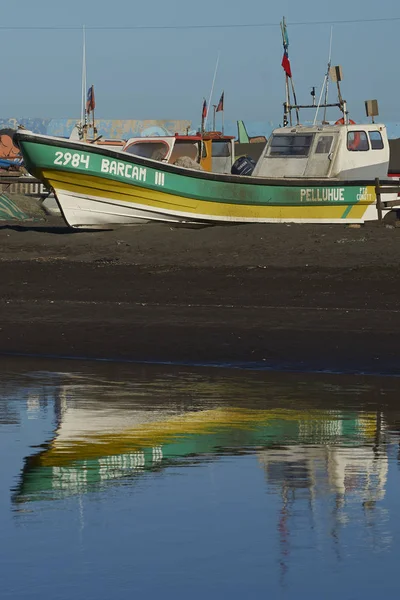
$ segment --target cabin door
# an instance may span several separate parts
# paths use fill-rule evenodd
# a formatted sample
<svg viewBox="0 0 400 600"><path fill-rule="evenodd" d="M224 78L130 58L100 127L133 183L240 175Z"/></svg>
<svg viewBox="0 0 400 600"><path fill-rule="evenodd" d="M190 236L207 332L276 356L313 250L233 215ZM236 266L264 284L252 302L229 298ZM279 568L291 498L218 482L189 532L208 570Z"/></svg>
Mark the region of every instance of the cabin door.
<svg viewBox="0 0 400 600"><path fill-rule="evenodd" d="M215 173L224 173L226 174L231 172L232 162L232 154L231 147L232 145L230 140L218 140L212 139L212 164L211 171Z"/></svg>
<svg viewBox="0 0 400 600"><path fill-rule="evenodd" d="M314 142L309 155L305 171L303 176L310 177L328 177L329 175L338 140L338 133L328 133L321 132L315 136Z"/></svg>
<svg viewBox="0 0 400 600"><path fill-rule="evenodd" d="M210 172L212 169L212 140L203 140L201 143L201 155L200 164L204 171Z"/></svg>

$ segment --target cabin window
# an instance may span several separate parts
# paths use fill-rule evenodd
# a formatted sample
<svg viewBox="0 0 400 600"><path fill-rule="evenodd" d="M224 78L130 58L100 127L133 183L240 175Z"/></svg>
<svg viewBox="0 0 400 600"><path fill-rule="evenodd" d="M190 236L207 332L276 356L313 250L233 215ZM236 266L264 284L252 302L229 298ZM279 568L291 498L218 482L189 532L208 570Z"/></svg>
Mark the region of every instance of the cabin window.
<svg viewBox="0 0 400 600"><path fill-rule="evenodd" d="M332 148L333 136L329 135L331 136L319 136L317 146L315 152L317 154L329 154Z"/></svg>
<svg viewBox="0 0 400 600"><path fill-rule="evenodd" d="M347 147L349 151L369 151L369 144L367 135L365 131L349 131L347 135Z"/></svg>
<svg viewBox="0 0 400 600"><path fill-rule="evenodd" d="M197 142L188 140L186 141L176 140L169 162L174 163L178 159L182 157L188 157L195 161L197 160L198 156L198 146Z"/></svg>
<svg viewBox="0 0 400 600"><path fill-rule="evenodd" d="M314 135L311 134L309 135L277 135L273 136L269 150L269 156L276 157L308 157Z"/></svg>
<svg viewBox="0 0 400 600"><path fill-rule="evenodd" d="M214 141L213 139L212 144L212 157L222 158L223 157L227 157L231 156L230 148L230 144L228 142L224 141Z"/></svg>
<svg viewBox="0 0 400 600"><path fill-rule="evenodd" d="M380 132L378 131L371 131L370 133L369 131L369 136L372 150L380 150L384 148L384 145L382 137Z"/></svg>
<svg viewBox="0 0 400 600"><path fill-rule="evenodd" d="M142 157L160 161L164 159L167 155L169 151L169 146L165 142L159 141L156 142L152 141L145 141L141 142L134 142L125 150L127 153Z"/></svg>

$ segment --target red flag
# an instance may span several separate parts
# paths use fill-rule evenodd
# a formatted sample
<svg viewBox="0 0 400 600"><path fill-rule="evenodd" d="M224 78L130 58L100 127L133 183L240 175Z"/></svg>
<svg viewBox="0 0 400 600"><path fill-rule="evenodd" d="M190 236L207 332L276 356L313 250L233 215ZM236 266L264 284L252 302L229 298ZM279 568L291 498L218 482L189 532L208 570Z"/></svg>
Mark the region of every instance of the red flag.
<svg viewBox="0 0 400 600"><path fill-rule="evenodd" d="M216 112L219 112L224 110L224 93L223 91L217 107L216 108Z"/></svg>
<svg viewBox="0 0 400 600"><path fill-rule="evenodd" d="M205 99L203 103L202 115L202 119L205 119L207 116L207 103Z"/></svg>
<svg viewBox="0 0 400 600"><path fill-rule="evenodd" d="M291 78L292 76L290 61L289 60L287 50L285 49L282 61L282 66L287 76Z"/></svg>
<svg viewBox="0 0 400 600"><path fill-rule="evenodd" d="M93 85L89 88L87 96L86 109L87 113L90 114L90 112L94 111L95 107L95 102L94 87Z"/></svg>

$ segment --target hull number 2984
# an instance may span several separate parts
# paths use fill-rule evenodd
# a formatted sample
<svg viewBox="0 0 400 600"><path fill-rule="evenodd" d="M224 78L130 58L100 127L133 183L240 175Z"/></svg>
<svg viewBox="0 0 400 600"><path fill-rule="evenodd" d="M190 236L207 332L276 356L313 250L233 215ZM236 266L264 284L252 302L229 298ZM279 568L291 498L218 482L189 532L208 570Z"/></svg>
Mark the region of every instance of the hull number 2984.
<svg viewBox="0 0 400 600"><path fill-rule="evenodd" d="M100 173L118 176L127 179L133 179L142 182L146 182L147 178L147 170L146 168L115 160L103 158L100 165ZM76 153L57 151L54 158L53 164L60 166L67 166L79 169L89 169L91 156L84 153ZM154 171L154 184L163 187L165 182L165 176L164 172Z"/></svg>
<svg viewBox="0 0 400 600"><path fill-rule="evenodd" d="M86 154L80 153L76 153L56 151L55 156L54 165L66 166L69 165L76 168L81 167L88 169L89 165L90 156Z"/></svg>

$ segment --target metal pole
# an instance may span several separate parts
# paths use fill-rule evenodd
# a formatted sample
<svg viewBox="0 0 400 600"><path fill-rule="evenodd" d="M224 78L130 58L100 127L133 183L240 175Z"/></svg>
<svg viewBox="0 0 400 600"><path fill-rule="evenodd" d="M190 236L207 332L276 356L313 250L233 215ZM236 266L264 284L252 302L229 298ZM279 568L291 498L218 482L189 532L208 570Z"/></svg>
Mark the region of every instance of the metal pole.
<svg viewBox="0 0 400 600"><path fill-rule="evenodd" d="M294 84L293 80L293 76L289 79L291 80L291 84L293 95L295 105L297 106L297 101ZM297 123L299 126L299 110L300 109L296 108L296 115Z"/></svg>
<svg viewBox="0 0 400 600"><path fill-rule="evenodd" d="M380 182L379 178L376 178L375 181L376 204L377 207L378 219L379 222L382 223L382 210L381 193Z"/></svg>
<svg viewBox="0 0 400 600"><path fill-rule="evenodd" d="M86 49L85 30L85 26L83 26L82 33L82 40L83 44L82 49L82 79L81 102L81 125L83 126L84 122L85 100L86 73Z"/></svg>
<svg viewBox="0 0 400 600"><path fill-rule="evenodd" d="M220 53L218 53L218 55L215 68L214 75L211 88L209 100L207 107L207 114L205 120L205 130L207 126L208 117L209 107L211 104L212 97L214 88L215 81L217 73L220 57Z"/></svg>
<svg viewBox="0 0 400 600"><path fill-rule="evenodd" d="M289 120L290 124L291 125L292 125L292 121L290 105L290 91L289 86L288 75L286 75L286 101L285 105L286 115L286 120L285 117L284 116L284 121L285 119L287 125Z"/></svg>
<svg viewBox="0 0 400 600"><path fill-rule="evenodd" d="M92 114L92 118L93 134L93 138L95 138L97 133L97 131L95 125L95 110L93 107ZM93 92L94 94L94 91Z"/></svg>
<svg viewBox="0 0 400 600"><path fill-rule="evenodd" d="M327 81L327 76L325 76L323 86L322 86L320 95L317 108L314 119L313 124L314 127L316 124L321 103L325 85ZM326 107L325 109L325 114L326 112ZM325 121L325 118L324 119Z"/></svg>
<svg viewBox="0 0 400 600"><path fill-rule="evenodd" d="M325 98L325 105L327 105L328 101L329 81L329 75L331 64L332 45L333 31L333 27L331 27L330 42L329 56L328 60L327 77L326 83ZM323 121L325 124L326 120L326 112L327 110L325 106Z"/></svg>
<svg viewBox="0 0 400 600"><path fill-rule="evenodd" d="M290 122L290 126L292 123L290 105L290 93L289 86L288 75L285 68L285 101L284 105L283 126L286 127ZM286 25L284 16L280 24L281 31L283 44L284 53L286 53L288 49L288 42Z"/></svg>

